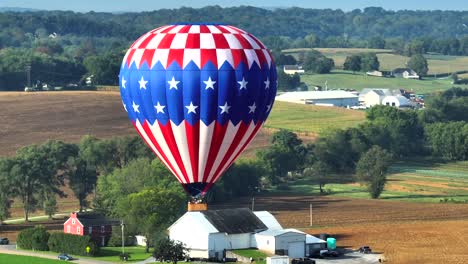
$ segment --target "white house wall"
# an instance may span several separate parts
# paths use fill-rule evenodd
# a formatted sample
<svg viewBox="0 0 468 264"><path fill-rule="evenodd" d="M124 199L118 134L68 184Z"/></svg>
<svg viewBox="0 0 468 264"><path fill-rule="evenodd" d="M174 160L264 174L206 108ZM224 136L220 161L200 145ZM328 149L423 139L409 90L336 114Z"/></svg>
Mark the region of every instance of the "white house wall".
<svg viewBox="0 0 468 264"><path fill-rule="evenodd" d="M267 236L256 234L253 236L253 240L252 247L255 247L259 249L260 250L268 252L272 254L275 254L275 237L271 236Z"/></svg>

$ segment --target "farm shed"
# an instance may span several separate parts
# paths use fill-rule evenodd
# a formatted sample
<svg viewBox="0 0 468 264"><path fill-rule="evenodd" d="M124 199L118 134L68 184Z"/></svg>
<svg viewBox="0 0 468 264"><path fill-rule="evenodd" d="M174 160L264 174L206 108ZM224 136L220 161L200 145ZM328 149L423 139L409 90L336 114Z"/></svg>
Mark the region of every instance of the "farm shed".
<svg viewBox="0 0 468 264"><path fill-rule="evenodd" d="M306 235L306 248L305 252L306 256L309 256L313 254L321 252L319 251L325 249L327 244L326 241L318 238L314 236L307 234Z"/></svg>
<svg viewBox="0 0 468 264"><path fill-rule="evenodd" d="M267 211L255 211L254 214L266 225L269 230L276 230L283 229L279 222L276 219L272 214Z"/></svg>
<svg viewBox="0 0 468 264"><path fill-rule="evenodd" d="M382 101L382 105L393 106L398 108L413 107L413 105L411 101L405 97L403 96L386 96Z"/></svg>
<svg viewBox="0 0 468 264"><path fill-rule="evenodd" d="M260 231L266 230L267 226L249 209L226 209L224 210L190 211L186 213L173 224L169 228L169 237L174 240L177 240L184 243L189 250L189 256L192 258L204 258L202 259L214 258L221 260L224 256L225 250L251 248L251 235Z"/></svg>
<svg viewBox="0 0 468 264"><path fill-rule="evenodd" d="M305 256L306 251L305 247L306 241L306 234L297 230L293 229L281 229L279 230L268 230L258 233L254 235L254 241L255 239L254 247L272 254L281 255L287 255L291 258L301 258Z"/></svg>
<svg viewBox="0 0 468 264"><path fill-rule="evenodd" d="M310 104L330 106L337 106L341 107L354 106L359 104L358 96L350 92L339 90L335 90L333 91L315 91L293 92L287 92L280 95L276 97L276 101L281 101L297 103L304 104Z"/></svg>

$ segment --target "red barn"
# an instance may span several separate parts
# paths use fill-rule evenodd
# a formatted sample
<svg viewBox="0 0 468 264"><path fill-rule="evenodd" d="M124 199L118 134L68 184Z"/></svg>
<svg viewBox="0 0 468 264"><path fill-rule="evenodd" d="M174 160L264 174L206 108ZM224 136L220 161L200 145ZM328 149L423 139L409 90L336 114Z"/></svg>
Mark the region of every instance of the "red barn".
<svg viewBox="0 0 468 264"><path fill-rule="evenodd" d="M114 220L110 220L100 215L95 214L85 213L72 212L69 219L64 222L64 233L74 234L82 236L87 235L91 237L98 245L105 246L111 237L113 225L118 225L119 221Z"/></svg>

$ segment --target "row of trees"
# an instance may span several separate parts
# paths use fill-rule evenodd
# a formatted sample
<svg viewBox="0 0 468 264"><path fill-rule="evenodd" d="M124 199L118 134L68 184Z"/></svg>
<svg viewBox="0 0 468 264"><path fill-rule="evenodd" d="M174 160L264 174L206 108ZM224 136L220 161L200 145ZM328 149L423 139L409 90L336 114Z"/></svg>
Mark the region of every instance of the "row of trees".
<svg viewBox="0 0 468 264"><path fill-rule="evenodd" d="M59 141L49 141L41 145L32 145L19 149L15 156L0 158L0 201L0 220L7 218L13 197L18 199L22 203L25 221L28 221L31 212L41 209L51 217L57 210L56 196L65 197L65 193L61 189L67 181L74 195L79 200L80 211L89 206L88 196L95 191L97 176L109 173L115 168L120 168L124 166L136 157L144 156L148 157L152 155L140 139L127 137L108 140L101 140L87 135L78 144L66 143Z"/></svg>

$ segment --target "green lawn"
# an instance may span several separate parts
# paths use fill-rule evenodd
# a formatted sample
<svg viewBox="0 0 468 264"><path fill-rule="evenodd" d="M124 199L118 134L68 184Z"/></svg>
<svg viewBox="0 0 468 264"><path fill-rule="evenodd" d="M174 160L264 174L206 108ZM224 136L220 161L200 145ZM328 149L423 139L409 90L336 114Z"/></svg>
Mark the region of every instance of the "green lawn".
<svg viewBox="0 0 468 264"><path fill-rule="evenodd" d="M0 263L9 264L26 264L24 263L31 264L48 264L63 263L63 261L48 259L35 257L27 256L14 255L4 254L0 254Z"/></svg>
<svg viewBox="0 0 468 264"><path fill-rule="evenodd" d="M421 160L400 162L391 166L389 172L388 181L384 191L381 196L381 199L409 201L414 202L433 202L437 203L447 198L450 202L468 202L468 161L444 163L440 163ZM355 183L340 183L338 180L333 183L325 185L324 189L333 196L359 198L370 198L365 186ZM295 181L289 185L290 190L272 190L278 192L284 192L297 193L309 195L315 195L319 193L318 187L313 181L306 179L301 179ZM347 176L342 178L351 179L352 176Z"/></svg>
<svg viewBox="0 0 468 264"><path fill-rule="evenodd" d="M244 257L251 258L258 264L265 264L266 262L266 258L270 256L272 256L271 255L259 250L253 249L240 249L236 250L232 250L234 253Z"/></svg>
<svg viewBox="0 0 468 264"><path fill-rule="evenodd" d="M362 73L354 73L346 71L336 70L328 74L307 74L301 75L301 81L305 82L310 87L318 85L324 87L328 87L328 89L344 89L346 88L360 90L364 88L390 88L397 89L402 88L407 90L411 90L417 93L424 94L428 94L437 91L442 91L450 88L454 86L449 79L431 79L413 80L401 78L388 78L368 76ZM464 88L468 88L468 85L455 85Z"/></svg>
<svg viewBox="0 0 468 264"><path fill-rule="evenodd" d="M101 247L100 250L99 255L91 258L94 259L103 261L116 262L121 262L119 258L119 253L120 255L122 247ZM131 259L127 262L136 262L145 260L150 257L151 257L152 253L146 253L145 251L146 247L125 247L125 252L130 254Z"/></svg>
<svg viewBox="0 0 468 264"><path fill-rule="evenodd" d="M265 125L266 127L278 129L282 128L294 131L304 132L314 134L325 134L334 129L341 129L349 127L354 127L365 121L365 114L363 111L351 110L343 108L307 105L276 101L274 105L273 109Z"/></svg>

